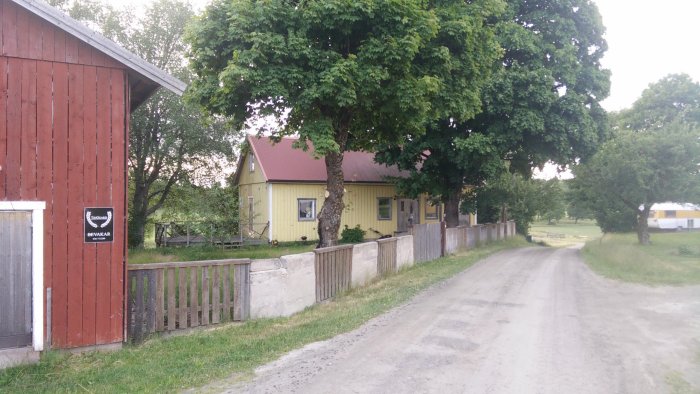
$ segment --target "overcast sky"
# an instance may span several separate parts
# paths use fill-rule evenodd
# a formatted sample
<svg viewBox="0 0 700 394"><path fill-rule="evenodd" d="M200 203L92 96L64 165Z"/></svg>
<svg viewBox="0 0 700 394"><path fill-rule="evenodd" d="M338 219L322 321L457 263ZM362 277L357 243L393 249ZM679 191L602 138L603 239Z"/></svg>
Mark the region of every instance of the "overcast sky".
<svg viewBox="0 0 700 394"><path fill-rule="evenodd" d="M612 86L610 96L603 102L603 106L611 111L629 107L641 94L648 85L671 73L687 73L696 81L700 80L700 51L695 41L700 38L700 0L593 0L598 5L606 30L606 37L609 48L603 60L604 67L612 71ZM149 0L107 0L116 4L140 5ZM208 0L192 0L199 10Z"/></svg>
<svg viewBox="0 0 700 394"><path fill-rule="evenodd" d="M612 82L611 95L602 103L607 110L617 110L629 107L641 94L648 85L671 73L687 73L696 81L700 80L700 54L696 41L700 36L700 0L594 0L598 6L607 30L606 37L609 47L608 51L603 60L603 65L612 71Z"/></svg>

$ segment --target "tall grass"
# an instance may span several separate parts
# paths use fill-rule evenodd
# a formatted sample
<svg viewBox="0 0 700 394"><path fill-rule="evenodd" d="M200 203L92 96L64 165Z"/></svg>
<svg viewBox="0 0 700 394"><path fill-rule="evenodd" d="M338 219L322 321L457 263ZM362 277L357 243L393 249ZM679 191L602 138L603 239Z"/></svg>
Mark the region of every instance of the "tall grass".
<svg viewBox="0 0 700 394"><path fill-rule="evenodd" d="M651 245L640 245L637 241L636 234L609 234L598 240L588 242L583 250L584 257L591 268L598 273L604 276L625 281L653 285L683 285L700 284L700 232L680 232L678 233L654 233L651 237L652 241Z"/></svg>
<svg viewBox="0 0 700 394"><path fill-rule="evenodd" d="M61 352L48 352L39 365L16 367L0 372L0 392L96 392L172 392L199 386L235 374L248 374L256 367L272 360L293 349L355 329L368 320L408 300L430 285L450 277L472 265L480 259L501 250L526 245L522 239L512 239L476 249L463 255L444 258L414 266L364 287L352 290L327 303L316 305L288 318L262 319L239 324L230 324L184 336L151 339L141 346L127 346L122 350L111 353L88 353L80 355L71 355Z"/></svg>

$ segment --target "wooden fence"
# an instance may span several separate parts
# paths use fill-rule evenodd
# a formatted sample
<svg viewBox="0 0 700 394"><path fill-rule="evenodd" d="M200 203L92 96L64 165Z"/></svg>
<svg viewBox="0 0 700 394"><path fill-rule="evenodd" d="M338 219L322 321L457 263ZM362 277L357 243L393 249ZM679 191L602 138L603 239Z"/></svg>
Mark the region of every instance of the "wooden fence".
<svg viewBox="0 0 700 394"><path fill-rule="evenodd" d="M250 258L236 260L221 260L130 265L128 269L128 318L127 322L128 338L135 341L141 341L149 333L177 330L229 321L242 321L248 319L250 312Z"/></svg>
<svg viewBox="0 0 700 394"><path fill-rule="evenodd" d="M425 224L415 225L412 227L412 231L414 246L414 261L417 263L433 260L441 257L442 249L442 223L436 223L432 224Z"/></svg>
<svg viewBox="0 0 700 394"><path fill-rule="evenodd" d="M352 277L352 265L353 245L342 245L330 247L315 249L316 300L318 302L331 298L340 292L350 288Z"/></svg>
<svg viewBox="0 0 700 394"><path fill-rule="evenodd" d="M378 240L377 274L381 276L389 273L393 273L397 271L397 238L389 238L387 239L382 239Z"/></svg>

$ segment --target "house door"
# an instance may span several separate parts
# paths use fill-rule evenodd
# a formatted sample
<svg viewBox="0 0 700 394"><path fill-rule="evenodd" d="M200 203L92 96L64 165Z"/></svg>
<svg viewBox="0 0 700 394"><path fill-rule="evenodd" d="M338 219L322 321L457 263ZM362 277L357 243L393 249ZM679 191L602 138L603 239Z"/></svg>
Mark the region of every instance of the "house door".
<svg viewBox="0 0 700 394"><path fill-rule="evenodd" d="M419 223L418 204L418 200L406 199L399 199L398 202L397 228L397 232L407 232L412 225Z"/></svg>
<svg viewBox="0 0 700 394"><path fill-rule="evenodd" d="M0 211L0 349L22 347L32 345L32 226L32 212L19 211L7 212Z"/></svg>

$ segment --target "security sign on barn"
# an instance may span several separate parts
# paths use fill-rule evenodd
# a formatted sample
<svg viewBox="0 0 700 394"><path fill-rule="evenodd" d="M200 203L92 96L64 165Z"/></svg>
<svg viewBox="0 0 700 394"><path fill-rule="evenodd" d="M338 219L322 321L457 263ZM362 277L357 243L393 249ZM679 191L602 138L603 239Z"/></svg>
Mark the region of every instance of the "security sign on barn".
<svg viewBox="0 0 700 394"><path fill-rule="evenodd" d="M78 348L120 344L125 338L126 190L128 125L129 113L161 86L181 95L184 84L42 2L34 0L0 0L0 365L4 355L11 351L29 354L48 348Z"/></svg>
<svg viewBox="0 0 700 394"><path fill-rule="evenodd" d="M85 208L85 222L84 226L85 232L85 242L113 242L113 208Z"/></svg>

